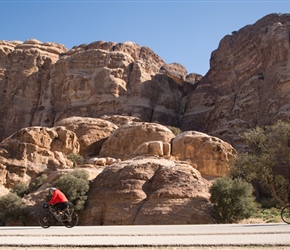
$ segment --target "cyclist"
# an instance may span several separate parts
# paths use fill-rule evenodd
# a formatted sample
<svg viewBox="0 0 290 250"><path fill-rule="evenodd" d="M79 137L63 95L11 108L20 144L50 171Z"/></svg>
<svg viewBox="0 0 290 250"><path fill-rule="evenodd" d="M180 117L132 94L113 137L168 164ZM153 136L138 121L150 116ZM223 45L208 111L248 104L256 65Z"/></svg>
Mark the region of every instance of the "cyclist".
<svg viewBox="0 0 290 250"><path fill-rule="evenodd" d="M52 197L48 204L53 206L59 213L63 211L64 209L68 207L69 203L67 198L66 197L61 191L56 188L53 187L49 189L50 194L51 192Z"/></svg>

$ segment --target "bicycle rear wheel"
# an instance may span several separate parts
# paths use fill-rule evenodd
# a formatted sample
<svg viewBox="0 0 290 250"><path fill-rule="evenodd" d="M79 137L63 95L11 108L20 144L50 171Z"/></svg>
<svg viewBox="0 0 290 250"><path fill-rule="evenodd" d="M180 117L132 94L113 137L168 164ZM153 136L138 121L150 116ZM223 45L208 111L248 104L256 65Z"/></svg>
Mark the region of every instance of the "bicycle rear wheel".
<svg viewBox="0 0 290 250"><path fill-rule="evenodd" d="M63 222L63 223L67 228L71 228L77 225L78 221L78 215L74 210L72 214L70 219L69 217L68 220Z"/></svg>
<svg viewBox="0 0 290 250"><path fill-rule="evenodd" d="M49 228L50 226L54 224L55 220L51 213L49 212L45 212L41 214L38 220L39 223L41 227L45 228Z"/></svg>
<svg viewBox="0 0 290 250"><path fill-rule="evenodd" d="M281 217L284 222L288 224L290 224L290 206L288 206L284 207L281 211Z"/></svg>

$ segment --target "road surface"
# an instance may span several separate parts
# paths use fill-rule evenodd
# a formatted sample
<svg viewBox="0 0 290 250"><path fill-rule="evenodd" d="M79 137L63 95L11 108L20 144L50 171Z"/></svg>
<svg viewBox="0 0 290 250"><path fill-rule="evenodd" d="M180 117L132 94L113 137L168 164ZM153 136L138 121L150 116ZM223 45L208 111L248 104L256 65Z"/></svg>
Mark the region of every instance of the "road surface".
<svg viewBox="0 0 290 250"><path fill-rule="evenodd" d="M176 225L116 226L77 226L73 228L57 227L53 227L46 229L39 227L0 227L0 247L7 249L15 249L11 247L18 247L23 249L27 247L57 247L69 249L80 247L106 247L106 249L117 247L142 248L181 247L186 250L189 247L232 247L248 247L267 246L284 247L278 249L290 249L290 225L283 223L277 223L275 224L255 224L191 225Z"/></svg>

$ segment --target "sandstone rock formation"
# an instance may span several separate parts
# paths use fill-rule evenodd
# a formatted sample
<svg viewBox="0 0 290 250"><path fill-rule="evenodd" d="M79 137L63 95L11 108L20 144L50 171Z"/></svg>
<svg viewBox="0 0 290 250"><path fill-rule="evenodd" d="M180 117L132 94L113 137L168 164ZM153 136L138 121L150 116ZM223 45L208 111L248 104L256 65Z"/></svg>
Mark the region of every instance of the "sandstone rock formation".
<svg viewBox="0 0 290 250"><path fill-rule="evenodd" d="M210 211L208 187L209 189L209 182L202 178L199 172L190 165L186 163L171 161L162 158L148 157L146 158L140 157L118 163L108 167L96 177L90 187L89 196L85 212L81 214L80 220L86 221L86 225L132 225L139 224L143 225L150 224L194 224L211 223L212 219Z"/></svg>
<svg viewBox="0 0 290 250"><path fill-rule="evenodd" d="M194 73L187 75L186 69L178 63L167 64L149 48L140 46L131 42L119 43L100 41L74 47L70 50L57 43L42 43L33 39L24 42L16 41L0 41L0 142L0 184L0 197L8 192L18 182L27 184L43 173L48 174L48 181L40 189L24 198L31 211L35 209L47 187L60 176L72 170L73 162L67 158L69 154L80 154L86 158L82 167L90 173L91 186L86 213L81 215L83 224L148 224L207 223L211 222L208 187L210 183L203 178L220 176L226 173L229 159L235 155L235 149L242 150L243 146L239 140L239 133L246 129L273 123L279 119L290 120L289 105L290 82L289 55L290 14L272 14L223 38L216 50L212 52L210 69L204 78ZM164 125L179 126L186 132L176 136Z"/></svg>
<svg viewBox="0 0 290 250"><path fill-rule="evenodd" d="M239 140L239 133L255 126L260 126L272 124L279 119L290 120L289 103L289 90L290 71L289 65L290 59L289 55L290 45L289 41L290 25L290 14L271 14L262 18L252 25L248 25L226 36L221 40L217 50L212 52L210 62L210 70L206 75L199 83L195 90L190 93L181 125L183 130L195 130L211 134L229 142L237 148L242 150L242 146Z"/></svg>
<svg viewBox="0 0 290 250"><path fill-rule="evenodd" d="M0 144L0 184L3 188L10 189L14 187L14 185L20 182L27 185L31 182L31 180L48 171L66 168L71 168L74 163L66 157L71 153L78 153L79 149L79 144L76 135L71 131L67 130L63 127L48 128L38 127L29 127L19 131L4 140Z"/></svg>
<svg viewBox="0 0 290 250"><path fill-rule="evenodd" d="M5 194L20 182L28 186L44 173L47 177L46 181L36 190L23 197L30 215L24 225L36 225L41 206L45 199L48 187L61 176L73 170L74 164L69 158L70 154L80 154L79 138L88 138L82 140L82 152L89 152L95 142L105 141L99 144L100 148L99 154L87 157L78 167L86 170L92 183L88 196L88 205L81 217L82 225L103 224L163 224L208 223L212 222L209 199L209 189L210 182L203 178L198 169L203 170L203 175L212 176L222 175L226 172L228 159L234 150L229 144L218 139L198 132L185 132L176 136L166 127L159 124L132 121L130 117L116 117L105 120L93 118L71 117L60 121L58 125L64 125L50 128L42 127L31 127L20 130L0 143L0 196ZM120 126L118 127L106 120L117 120ZM7 223L16 223L11 220Z"/></svg>
<svg viewBox="0 0 290 250"><path fill-rule="evenodd" d="M194 131L187 131L177 136L173 139L172 144L172 155L176 157L180 160L187 161L195 165L197 169L202 175L207 176L212 176L216 177L225 175L228 171L230 159L236 155L236 152L233 147L229 144L216 137L210 136L206 134Z"/></svg>
<svg viewBox="0 0 290 250"><path fill-rule="evenodd" d="M180 104L179 100L184 97L198 79L198 75L187 77L187 70L181 65L177 64L168 65L157 55L147 47L143 47L131 42L119 43L99 41L90 44L77 46L68 51L63 45L52 43L42 43L34 39L23 42L10 42L4 41L0 42L0 140L22 128L33 126L53 126L62 119L77 116L99 118L105 115L124 115L138 118L142 121L153 122L175 126L179 126L180 118L179 114L185 106Z"/></svg>
<svg viewBox="0 0 290 250"><path fill-rule="evenodd" d="M141 123L135 122L122 126L118 129L106 140L102 146L100 153L100 157L109 156L116 158L119 158L123 160L131 158L136 154L138 154L136 151L140 145L146 142L154 141L159 140L166 143L170 142L175 136L172 131L164 126L154 123Z"/></svg>
<svg viewBox="0 0 290 250"><path fill-rule="evenodd" d="M59 44L53 43L42 43L34 39L23 42L16 41L10 42L4 41L0 41L0 129L0 140L1 140L22 128L29 127L33 125L43 125L38 122L38 117L35 122L35 113L37 110L43 114L42 119L47 124L52 124L51 118L45 116L43 111L53 103L52 93L48 93L49 87L48 85L50 76L50 71L53 64L59 59L59 55L67 51L65 47ZM46 98L45 102L41 102L41 97L49 95L49 99Z"/></svg>
<svg viewBox="0 0 290 250"><path fill-rule="evenodd" d="M99 41L74 47L70 50L57 43L42 43L34 39L23 42L17 41L0 41L0 140L24 127L35 126L52 126L62 119L77 116L99 118L105 115L122 115L136 117L144 122L156 122L164 125L181 126L183 131L200 131L220 138L232 144L236 149L242 149L238 134L246 129L274 123L278 119L289 120L288 84L289 80L289 37L290 14L271 14L262 18L252 25L248 25L224 37L216 50L212 52L209 71L204 78L194 73L188 74L185 68L177 63L167 64L149 48L140 46L132 42L119 43Z"/></svg>
<svg viewBox="0 0 290 250"><path fill-rule="evenodd" d="M80 144L80 148L79 153L85 157L98 155L101 148L103 142L110 136L112 132L118 128L117 126L108 121L101 119L85 117L84 118L80 117L71 117L62 120L56 123L56 126L63 126L70 130L74 132L78 138Z"/></svg>

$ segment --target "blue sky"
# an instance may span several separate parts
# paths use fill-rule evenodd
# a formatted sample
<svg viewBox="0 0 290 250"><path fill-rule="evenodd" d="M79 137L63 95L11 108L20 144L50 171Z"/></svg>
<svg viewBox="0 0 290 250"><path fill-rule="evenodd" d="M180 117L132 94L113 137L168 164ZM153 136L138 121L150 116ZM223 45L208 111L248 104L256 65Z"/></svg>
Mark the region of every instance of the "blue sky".
<svg viewBox="0 0 290 250"><path fill-rule="evenodd" d="M0 0L0 8L1 12L0 19L1 26L0 35L0 40L18 40L23 41L34 38L43 42L55 42L63 44L69 49L77 45L103 40L121 43L127 41L131 41L143 46L149 47L167 63L179 63L186 67L188 73L198 73L204 76L209 68L210 53L217 48L220 41L224 36L238 30L246 25L254 23L266 15L273 13L290 13L290 1L242 1L235 0L229 1L205 0L201 1L191 0L186 1L152 0L135 0L127 1L121 0L109 1L85 0L81 1L51 0L33 0L29 1L21 0L17 1L11 0L4 1Z"/></svg>

